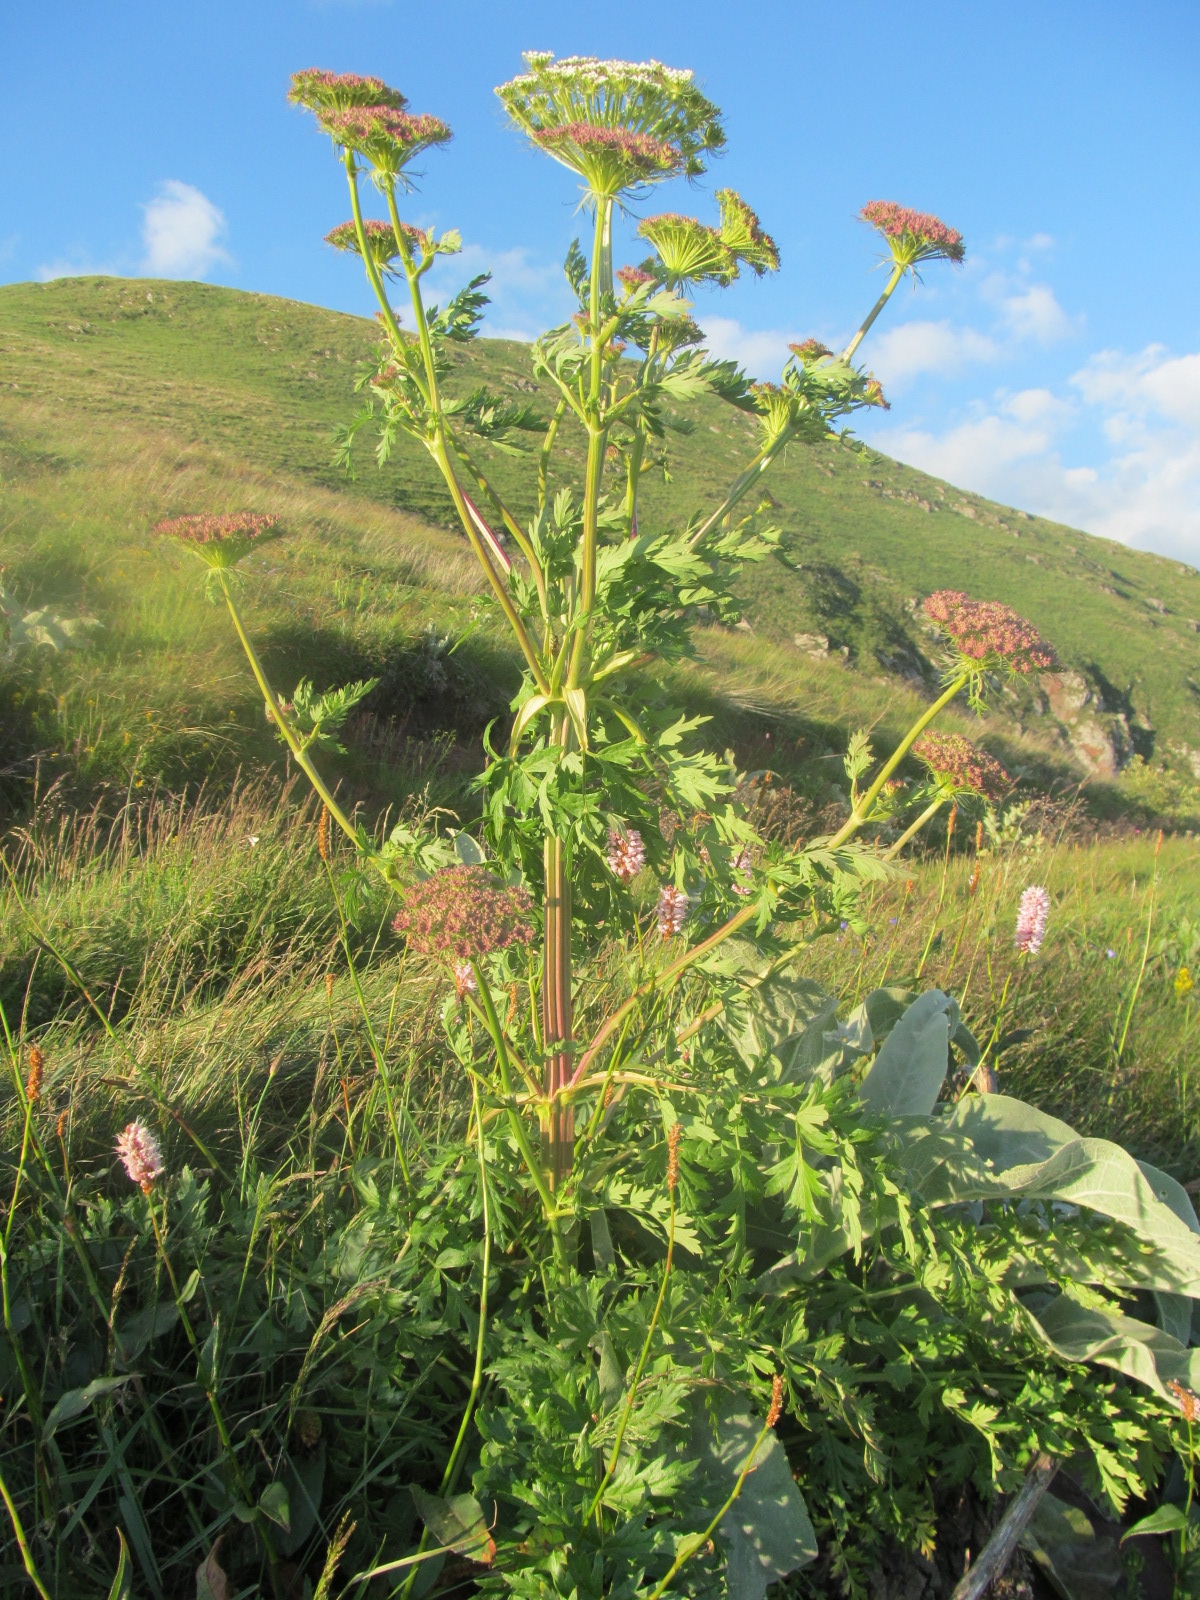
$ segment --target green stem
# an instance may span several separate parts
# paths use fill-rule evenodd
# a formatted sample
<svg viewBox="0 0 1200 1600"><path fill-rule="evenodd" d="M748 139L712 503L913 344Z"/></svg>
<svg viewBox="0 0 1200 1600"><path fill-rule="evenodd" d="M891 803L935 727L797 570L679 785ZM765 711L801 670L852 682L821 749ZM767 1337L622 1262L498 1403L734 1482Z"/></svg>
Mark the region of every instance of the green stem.
<svg viewBox="0 0 1200 1600"><path fill-rule="evenodd" d="M700 958L708 953L755 916L758 907L752 904L744 908L706 938L635 990L604 1022L583 1054L569 1083L572 1087L583 1077L600 1050L623 1020L644 998L667 985Z"/></svg>
<svg viewBox="0 0 1200 1600"><path fill-rule="evenodd" d="M548 478L549 464L559 428L568 404L565 398L560 398L551 419L539 453L538 466L538 512L544 511L548 493Z"/></svg>
<svg viewBox="0 0 1200 1600"><path fill-rule="evenodd" d="M885 852L884 859L891 859L898 855L907 844L932 818L945 802L946 797L940 794L918 817L905 831L897 841Z"/></svg>
<svg viewBox="0 0 1200 1600"><path fill-rule="evenodd" d="M1158 871L1155 865L1151 886L1143 948L1138 972L1128 1005L1119 1041L1116 1047L1112 1079L1108 1100L1109 1108L1113 1103L1121 1061L1146 968L1154 918L1158 878Z"/></svg>
<svg viewBox="0 0 1200 1600"><path fill-rule="evenodd" d="M599 1516L603 1495L617 1467L624 1438L636 1401L639 1386L660 1316L673 1263L676 1205L674 1187L669 1190L670 1207L668 1227L668 1247L661 1282L652 1315L629 1388L615 1437L610 1459L587 1513L585 1522Z"/></svg>
<svg viewBox="0 0 1200 1600"><path fill-rule="evenodd" d="M497 1054L497 1063L506 1104L505 1108L513 1135L539 1197L551 1236L555 1260L565 1279L569 1276L570 1263L565 1241L562 1237L557 1208L531 1140L515 1105L507 1047L492 995L479 961L472 960L472 967L486 1018L488 1030Z"/></svg>
<svg viewBox="0 0 1200 1600"><path fill-rule="evenodd" d="M6 1507L27 1575L43 1600L53 1600L38 1572L31 1553L27 1537L15 1504L4 1477L0 1473L0 1494Z"/></svg>
<svg viewBox="0 0 1200 1600"><path fill-rule="evenodd" d="M827 843L826 848L833 849L845 842L868 820L875 800L886 783L922 732L957 695L968 681L968 674L959 674L938 699L932 703L907 732L866 793L854 808L850 817L843 826Z"/></svg>
<svg viewBox="0 0 1200 1600"><path fill-rule="evenodd" d="M262 1512L255 1504L239 1462L214 1387L204 1384L205 1392L223 1450L229 1463L238 1492L246 1506L250 1508L264 1544L274 1580L278 1560L272 1537ZM197 1364L197 1376L199 1380L202 1353L167 1250L151 1194L147 1192L146 1200L160 1258L167 1273L180 1319Z"/></svg>
<svg viewBox="0 0 1200 1600"><path fill-rule="evenodd" d="M264 700L296 761L305 774L332 817L360 851L364 848L360 835L339 805L312 762L303 744L284 711L267 677L238 610L226 572L218 568L218 578L232 621Z"/></svg>
<svg viewBox="0 0 1200 1600"><path fill-rule="evenodd" d="M884 308L891 295L903 276L906 268L898 263L893 268L887 284L873 307L850 342L842 352L840 360L844 362L850 361L864 338Z"/></svg>
<svg viewBox="0 0 1200 1600"><path fill-rule="evenodd" d="M362 989L349 942L347 922L330 864L326 861L325 866L339 921L340 935L349 975L359 1009L364 1021L370 1051L382 1081L397 1158L406 1188L412 1194L412 1182L405 1154L384 1051L380 1048Z"/></svg>
<svg viewBox="0 0 1200 1600"><path fill-rule="evenodd" d="M734 482L721 505L689 536L689 544L694 547L700 543L714 527L718 526L755 483L761 479L790 439L789 431L768 446L763 448Z"/></svg>
<svg viewBox="0 0 1200 1600"><path fill-rule="evenodd" d="M770 1423L766 1421L738 1476L731 1493L705 1529L682 1546L666 1575L650 1594L649 1600L658 1600L685 1563L706 1546L741 1493L745 1480L754 1467L758 1453L771 1429Z"/></svg>
<svg viewBox="0 0 1200 1600"><path fill-rule="evenodd" d="M389 331L398 350L403 350L403 336L387 296L365 232L361 211L357 181L357 171L353 152L346 150L343 157L349 185L355 230L368 279L379 303ZM398 243L403 248L401 237L398 233Z"/></svg>

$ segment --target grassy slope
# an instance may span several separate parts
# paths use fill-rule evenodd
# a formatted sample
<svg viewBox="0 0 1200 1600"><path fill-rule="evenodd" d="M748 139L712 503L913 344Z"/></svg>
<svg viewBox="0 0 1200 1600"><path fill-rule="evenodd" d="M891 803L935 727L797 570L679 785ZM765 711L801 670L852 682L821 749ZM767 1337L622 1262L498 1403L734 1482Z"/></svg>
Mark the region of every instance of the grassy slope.
<svg viewBox="0 0 1200 1600"><path fill-rule="evenodd" d="M145 529L158 516L192 509L282 508L297 534L263 555L271 579L251 591L282 678L380 671L387 677L377 708L420 732L440 721L477 724L502 705L512 662L485 625L449 663L420 638L425 627L462 628L477 605L478 584L461 541L445 524L446 501L418 448L402 443L382 473L365 453L351 485L331 465L330 431L354 412L354 371L375 344L369 322L294 303L199 285L83 278L0 288L0 461L6 504L0 546L10 585L24 597L93 609L106 631L86 663L45 663L16 718L36 707L39 733L107 771L132 747L146 772L263 749L257 708L226 628L202 602L190 564L152 548ZM784 742L818 757L854 718L901 726L915 701L902 682L881 676L877 655L921 643L903 603L935 586L959 587L1012 602L1053 638L1067 663L1100 674L1154 732L1160 755L1171 741L1200 746L1200 694L1192 620L1200 614L1200 574L1171 562L993 506L881 457L831 448L793 452L769 482L791 549L791 565L754 568L745 580L754 635L709 634L703 670L688 673L689 693L723 716L716 737L752 734L743 711L788 728ZM700 408L694 432L673 442L673 481L646 486L647 522L706 505L750 452L751 421L716 404ZM456 383L529 388L527 351L517 344L482 340L459 355ZM862 671L811 659L790 642L797 631L823 631ZM523 512L527 463L494 455L494 477ZM992 742L1011 760L1037 765L1037 744L1016 740L1011 723L994 722ZM566 439L563 468L578 464L579 440Z"/></svg>

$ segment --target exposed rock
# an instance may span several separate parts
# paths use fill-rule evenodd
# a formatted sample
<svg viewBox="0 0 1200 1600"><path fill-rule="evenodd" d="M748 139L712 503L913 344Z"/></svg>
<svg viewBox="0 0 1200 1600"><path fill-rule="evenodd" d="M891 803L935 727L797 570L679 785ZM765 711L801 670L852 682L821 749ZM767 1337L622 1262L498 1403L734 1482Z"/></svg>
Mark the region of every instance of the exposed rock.
<svg viewBox="0 0 1200 1600"><path fill-rule="evenodd" d="M1093 776L1109 778L1116 776L1132 757L1134 748L1127 719L1123 711L1109 711L1099 690L1079 671L1066 670L1058 673L1042 673L1039 678L1042 712L1057 723L1060 736L1087 771Z"/></svg>
<svg viewBox="0 0 1200 1600"><path fill-rule="evenodd" d="M794 637L793 642L797 648L803 650L811 656L821 658L827 657L829 653L830 643L829 639L826 635L818 633L797 633Z"/></svg>

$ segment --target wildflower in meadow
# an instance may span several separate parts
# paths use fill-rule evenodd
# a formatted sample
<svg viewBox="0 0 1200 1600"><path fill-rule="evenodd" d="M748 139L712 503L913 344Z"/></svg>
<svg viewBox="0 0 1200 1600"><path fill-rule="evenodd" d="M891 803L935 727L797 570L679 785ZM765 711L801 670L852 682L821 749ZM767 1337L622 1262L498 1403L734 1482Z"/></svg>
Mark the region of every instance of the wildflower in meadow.
<svg viewBox="0 0 1200 1600"><path fill-rule="evenodd" d="M772 1381L772 1397L766 1420L766 1427L771 1430L776 1426L782 1413L783 1405L783 1379L781 1375L775 1374Z"/></svg>
<svg viewBox="0 0 1200 1600"><path fill-rule="evenodd" d="M393 930L406 935L410 945L421 953L455 957L463 963L511 945L532 942L532 899L525 889L502 884L485 867L477 866L456 866L438 872L407 889L403 907L393 921Z"/></svg>
<svg viewBox="0 0 1200 1600"><path fill-rule="evenodd" d="M1032 625L1010 607L1000 602L972 600L962 591L941 590L929 595L924 604L925 614L947 634L965 664L976 670L1003 670L1023 675L1057 666L1055 652Z"/></svg>
<svg viewBox="0 0 1200 1600"><path fill-rule="evenodd" d="M1042 886L1029 886L1023 892L1019 902L1014 937L1014 947L1019 954L1034 955L1039 951L1043 942L1050 905L1050 899L1047 889Z"/></svg>
<svg viewBox="0 0 1200 1600"><path fill-rule="evenodd" d="M672 1192L676 1189L678 1181L678 1164L679 1146L684 1131L681 1123L676 1122L671 1127L668 1133L668 1161L666 1179L668 1190Z"/></svg>
<svg viewBox="0 0 1200 1600"><path fill-rule="evenodd" d="M689 216L666 212L644 219L637 231L653 246L661 263L663 280L673 289L701 282L711 282L726 286L738 278L742 264L748 266L758 277L779 267L779 251L773 239L763 231L756 213L730 188L716 193L723 217L718 228L710 227Z"/></svg>
<svg viewBox="0 0 1200 1600"><path fill-rule="evenodd" d="M876 228L888 245L893 259L898 266L910 268L924 261L947 260L958 263L964 259L965 250L961 233L941 222L936 216L919 212L890 201L873 201L867 203L860 212L860 219Z"/></svg>
<svg viewBox="0 0 1200 1600"><path fill-rule="evenodd" d="M164 1171L164 1164L159 1144L154 1134L141 1121L135 1120L126 1126L116 1141L116 1153L123 1164L130 1180L138 1185L146 1196L150 1193L154 1183Z"/></svg>
<svg viewBox="0 0 1200 1600"><path fill-rule="evenodd" d="M1167 1384L1167 1388L1178 1405L1186 1420L1192 1425L1200 1420L1200 1397L1177 1380L1172 1380Z"/></svg>
<svg viewBox="0 0 1200 1600"><path fill-rule="evenodd" d="M1181 1000L1186 998L1192 991L1194 987L1194 981L1187 965L1180 967L1175 976L1173 985L1176 996Z"/></svg>
<svg viewBox="0 0 1200 1600"><path fill-rule="evenodd" d="M940 785L953 791L974 793L992 799L998 798L1011 784L1011 779L999 762L966 738L952 734L926 733L914 743L913 752L929 769Z"/></svg>
<svg viewBox="0 0 1200 1600"><path fill-rule="evenodd" d="M644 268L629 266L625 266L618 269L615 274L616 279L631 293L646 285L659 282L660 278L654 273Z"/></svg>
<svg viewBox="0 0 1200 1600"><path fill-rule="evenodd" d="M649 134L580 122L545 127L532 132L530 137L537 146L583 177L593 192L612 196L642 181L673 176L683 170L684 155L677 146Z"/></svg>
<svg viewBox="0 0 1200 1600"><path fill-rule="evenodd" d="M665 939L676 935L682 930L690 909L690 900L686 892L672 885L664 885L661 889L658 903L657 920L659 934Z"/></svg>
<svg viewBox="0 0 1200 1600"><path fill-rule="evenodd" d="M643 838L638 830L610 827L608 834L608 845L606 859L611 871L623 882L630 882L644 866L646 858Z"/></svg>
<svg viewBox="0 0 1200 1600"><path fill-rule="evenodd" d="M460 1000L468 994L477 990L477 984L471 962L456 962L453 967L453 972L456 994Z"/></svg>
<svg viewBox="0 0 1200 1600"><path fill-rule="evenodd" d="M453 133L443 120L428 114L417 115L385 105L372 105L316 111L318 126L344 150L363 156L380 178L395 182L414 158L426 150L449 142Z"/></svg>

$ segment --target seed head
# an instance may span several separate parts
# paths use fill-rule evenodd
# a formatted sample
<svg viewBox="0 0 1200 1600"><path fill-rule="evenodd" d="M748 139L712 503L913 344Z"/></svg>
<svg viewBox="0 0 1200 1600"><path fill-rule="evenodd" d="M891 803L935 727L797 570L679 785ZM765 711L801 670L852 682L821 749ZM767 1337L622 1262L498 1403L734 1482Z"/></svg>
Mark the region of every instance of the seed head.
<svg viewBox="0 0 1200 1600"><path fill-rule="evenodd" d="M146 1196L150 1193L154 1183L165 1169L159 1144L154 1134L138 1119L128 1125L117 1138L116 1153L123 1164L130 1180L138 1185Z"/></svg>
<svg viewBox="0 0 1200 1600"><path fill-rule="evenodd" d="M389 87L378 77L353 74L338 74L320 69L306 69L292 75L288 98L292 102L313 111L346 109L362 106L385 106L402 111L407 104L406 96Z"/></svg>
<svg viewBox="0 0 1200 1600"><path fill-rule="evenodd" d="M981 877L981 863L977 858L974 863L971 875L968 884L968 892L969 896L973 897L977 891Z"/></svg>
<svg viewBox="0 0 1200 1600"><path fill-rule="evenodd" d="M1178 970L1174 979L1173 985L1176 996L1181 1000L1190 995L1195 986L1188 965L1183 965Z"/></svg>
<svg viewBox="0 0 1200 1600"><path fill-rule="evenodd" d="M594 192L609 195L634 186L639 182L671 176L683 170L684 158L679 147L648 133L579 121L544 127L530 134L533 142L564 165L580 174Z"/></svg>
<svg viewBox="0 0 1200 1600"><path fill-rule="evenodd" d="M421 953L454 957L462 963L514 944L528 944L534 936L530 921L533 901L525 889L502 884L482 866L456 866L438 872L407 889L403 907L392 923L395 932L406 934L410 945Z"/></svg>
<svg viewBox="0 0 1200 1600"><path fill-rule="evenodd" d="M25 1094L29 1104L36 1104L41 1096L44 1075L45 1057L40 1047L34 1045L29 1048L28 1057L29 1068L25 1084Z"/></svg>
<svg viewBox="0 0 1200 1600"><path fill-rule="evenodd" d="M917 740L913 747L914 754L926 764L938 782L956 791L975 793L992 799L997 798L1010 786L1011 780L1001 765L986 752L965 738L954 734L928 733Z"/></svg>
<svg viewBox="0 0 1200 1600"><path fill-rule="evenodd" d="M1043 942L1050 905L1050 899L1047 889L1042 886L1029 886L1023 892L1019 902L1014 935L1014 947L1019 954L1036 955Z"/></svg>
<svg viewBox="0 0 1200 1600"><path fill-rule="evenodd" d="M641 268L630 266L625 266L618 269L615 275L618 280L631 292L644 285L658 281L655 274Z"/></svg>
<svg viewBox="0 0 1200 1600"><path fill-rule="evenodd" d="M1166 1386L1178 1405L1186 1420L1190 1423L1194 1423L1200 1420L1200 1397L1177 1380L1171 1380Z"/></svg>
<svg viewBox="0 0 1200 1600"><path fill-rule="evenodd" d="M767 1429L773 1429L777 1424L782 1413L783 1405L783 1377L777 1373L773 1376L772 1387L772 1397L766 1420Z"/></svg>
<svg viewBox="0 0 1200 1600"><path fill-rule="evenodd" d="M638 63L582 57L554 58L550 52L530 52L524 55L528 70L495 90L511 118L537 144L542 133L583 126L612 133L641 136L673 151L669 164L623 161L617 144L607 146L613 159L593 162L588 171L579 159L585 147L575 140L574 149L550 152L582 174L593 192L611 197L626 189L679 173L694 178L705 170L706 156L721 149L725 141L718 110L695 86L692 73L669 68L656 61ZM602 145L594 141L588 148L596 156Z"/></svg>
<svg viewBox="0 0 1200 1600"><path fill-rule="evenodd" d="M608 832L608 846L606 859L611 871L623 882L631 881L645 865L646 855L642 836L638 830L611 826Z"/></svg>
<svg viewBox="0 0 1200 1600"><path fill-rule="evenodd" d="M957 230L950 228L933 215L919 212L890 201L871 201L861 209L860 218L874 227L886 241L897 264L910 267L922 261L939 260L962 261L965 253L962 236Z"/></svg>
<svg viewBox="0 0 1200 1600"><path fill-rule="evenodd" d="M162 520L153 527L154 535L175 537L193 545L206 545L259 539L276 529L280 519L276 515L252 513L237 513L226 515L188 515Z"/></svg>
<svg viewBox="0 0 1200 1600"><path fill-rule="evenodd" d="M663 886L660 891L657 914L658 931L661 937L668 938L676 935L682 930L690 910L690 900L686 892L669 884Z"/></svg>
<svg viewBox="0 0 1200 1600"><path fill-rule="evenodd" d="M810 338L800 343L791 343L788 347L799 360L806 366L818 363L832 356L833 352L817 338Z"/></svg>
<svg viewBox="0 0 1200 1600"><path fill-rule="evenodd" d="M391 222L367 218L363 224L363 231L373 260L380 269L386 269L401 256L394 227ZM355 224L352 220L338 225L325 236L326 243L339 250L362 254ZM423 230L402 222L400 226L401 235L410 251L423 246L429 237Z"/></svg>
<svg viewBox="0 0 1200 1600"><path fill-rule="evenodd" d="M331 1002L334 989L334 975L327 971L324 976L324 980L327 1002Z"/></svg>
<svg viewBox="0 0 1200 1600"><path fill-rule="evenodd" d="M396 177L413 158L426 149L447 143L453 137L450 128L438 118L427 114L417 115L386 105L357 105L342 109L320 109L317 113L318 125L342 148L363 155L377 171Z"/></svg>
<svg viewBox="0 0 1200 1600"><path fill-rule="evenodd" d="M327 864L330 859L330 814L327 808L323 807L318 825L317 838L319 858Z"/></svg>
<svg viewBox="0 0 1200 1600"><path fill-rule="evenodd" d="M668 1190L673 1193L678 1184L679 1148L683 1132L682 1123L676 1122L669 1129L667 1138L668 1146L668 1160L666 1178Z"/></svg>
<svg viewBox="0 0 1200 1600"><path fill-rule="evenodd" d="M964 661L981 669L1005 669L1012 673L1025 675L1035 670L1051 669L1058 664L1053 648L1041 637L1033 626L1010 607L1000 602L970 600L962 591L942 590L929 595L924 604L926 615L948 635Z"/></svg>

